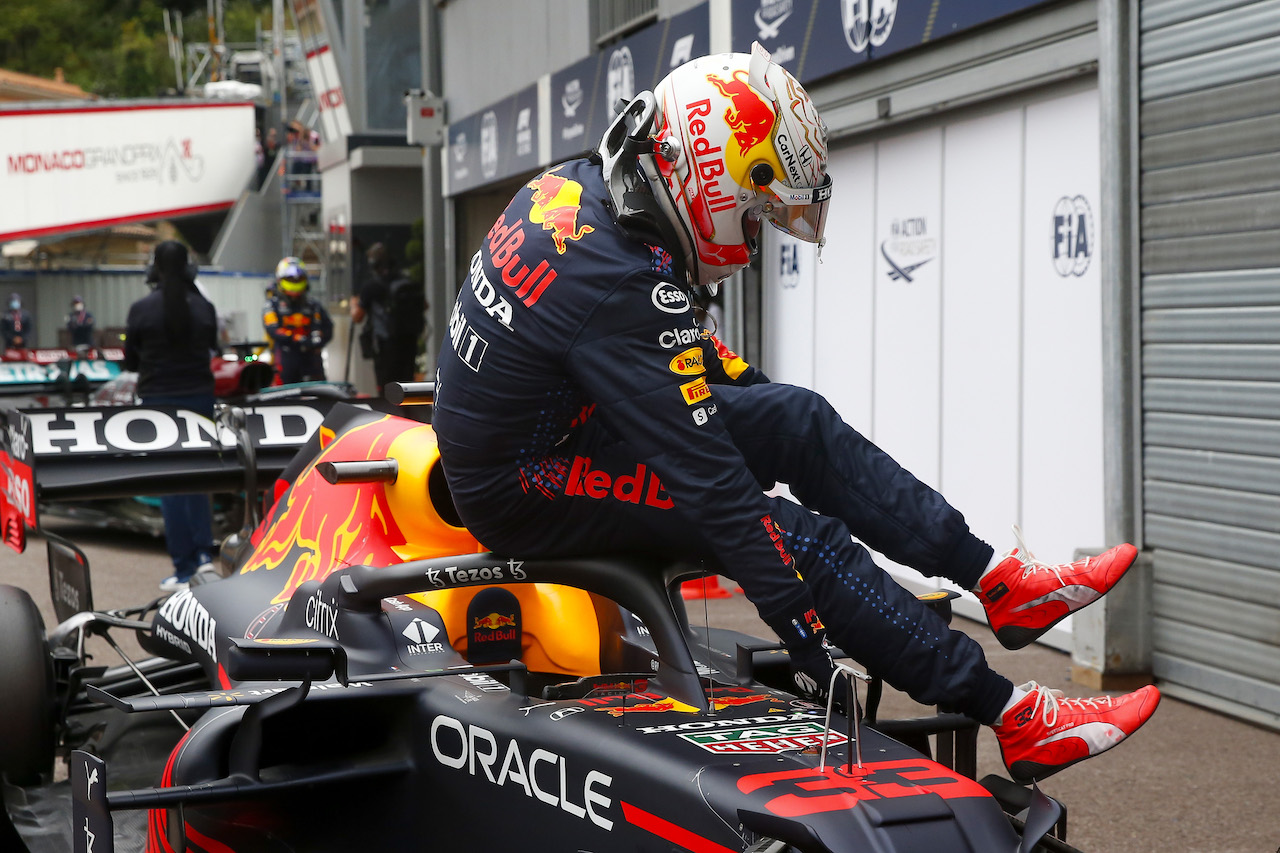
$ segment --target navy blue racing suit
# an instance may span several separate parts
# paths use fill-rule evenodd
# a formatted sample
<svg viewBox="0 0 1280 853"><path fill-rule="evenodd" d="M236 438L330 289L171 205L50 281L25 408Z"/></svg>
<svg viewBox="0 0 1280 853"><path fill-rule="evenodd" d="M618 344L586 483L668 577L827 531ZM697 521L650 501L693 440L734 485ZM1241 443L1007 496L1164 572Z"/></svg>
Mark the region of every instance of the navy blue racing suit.
<svg viewBox="0 0 1280 853"><path fill-rule="evenodd" d="M322 351L332 338L333 327L330 315L319 301L307 295L295 298L275 293L268 299L263 309L263 325L273 345L277 372L281 384L326 379Z"/></svg>
<svg viewBox="0 0 1280 853"><path fill-rule="evenodd" d="M843 421L822 396L806 389L771 382L698 327L682 271L667 250L631 238L615 223L597 162L579 159L552 169L522 187L486 236L462 284L439 359L433 420L447 477L460 517L486 548L537 557L626 552L709 560L741 586L764 620L789 644L806 636L804 615L815 606L834 641L860 663L917 699L994 723L1011 692L1011 683L988 668L980 645L947 625L883 572L849 533L898 562L972 587L993 553L991 547L971 534L960 513ZM786 482L803 506L763 494L777 482Z"/></svg>

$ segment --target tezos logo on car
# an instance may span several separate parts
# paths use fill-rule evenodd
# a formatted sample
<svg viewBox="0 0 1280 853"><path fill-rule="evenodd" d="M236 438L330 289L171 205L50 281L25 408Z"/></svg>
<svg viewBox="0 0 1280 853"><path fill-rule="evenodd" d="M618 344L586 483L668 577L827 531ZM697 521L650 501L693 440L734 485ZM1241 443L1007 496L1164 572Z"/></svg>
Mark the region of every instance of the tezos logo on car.
<svg viewBox="0 0 1280 853"><path fill-rule="evenodd" d="M429 567L425 572L427 579L434 587L441 588L451 585L493 581L524 581L528 574L522 569L523 561L509 559L505 565L475 568L462 568L455 566L441 568Z"/></svg>
<svg viewBox="0 0 1280 853"><path fill-rule="evenodd" d="M675 284L670 282L659 282L652 290L651 298L654 305L660 310L667 313L678 314L685 313L689 308L689 300L687 294Z"/></svg>

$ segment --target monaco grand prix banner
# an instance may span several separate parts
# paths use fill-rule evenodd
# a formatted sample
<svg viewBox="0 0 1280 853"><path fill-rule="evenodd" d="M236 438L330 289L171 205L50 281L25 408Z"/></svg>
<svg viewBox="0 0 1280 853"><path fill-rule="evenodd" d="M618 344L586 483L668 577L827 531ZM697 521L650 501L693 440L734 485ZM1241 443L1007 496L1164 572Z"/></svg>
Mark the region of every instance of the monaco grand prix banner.
<svg viewBox="0 0 1280 853"><path fill-rule="evenodd" d="M254 110L251 104L183 102L0 109L0 242L154 219L209 212L231 207L255 171L254 144Z"/></svg>

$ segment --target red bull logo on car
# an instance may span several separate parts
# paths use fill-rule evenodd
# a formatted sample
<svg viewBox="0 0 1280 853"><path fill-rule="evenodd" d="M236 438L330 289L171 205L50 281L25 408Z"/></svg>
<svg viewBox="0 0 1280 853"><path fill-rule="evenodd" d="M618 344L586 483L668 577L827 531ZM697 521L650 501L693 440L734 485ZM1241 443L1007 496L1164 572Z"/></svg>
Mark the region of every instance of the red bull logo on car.
<svg viewBox="0 0 1280 853"><path fill-rule="evenodd" d="M577 182L548 172L525 185L534 190L528 221L540 225L544 231L550 231L558 254L565 254L568 240L576 241L595 230L591 225L578 225L577 219L581 206L582 185Z"/></svg>
<svg viewBox="0 0 1280 853"><path fill-rule="evenodd" d="M516 623L513 615L507 615L493 612L485 616L474 619L474 628L496 630L509 627L513 627Z"/></svg>

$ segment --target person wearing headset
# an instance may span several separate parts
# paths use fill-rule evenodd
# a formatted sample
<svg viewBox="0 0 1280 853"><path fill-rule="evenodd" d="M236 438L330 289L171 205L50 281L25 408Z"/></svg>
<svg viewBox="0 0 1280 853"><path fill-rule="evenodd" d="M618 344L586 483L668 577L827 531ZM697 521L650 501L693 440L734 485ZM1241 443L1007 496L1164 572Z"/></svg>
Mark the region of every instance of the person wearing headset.
<svg viewBox="0 0 1280 853"><path fill-rule="evenodd" d="M1116 745L1147 721L1160 700L1154 685L1123 696L1074 701L1034 682L1017 687L989 667L979 643L950 626L882 571L852 535L892 560L976 591L1002 644L1020 648L1115 585L1137 555L1129 544L1069 565L1036 562L1021 542L1001 555L970 531L961 513L845 422L823 397L807 389L774 383L696 325L694 303L752 260L765 224L821 247L832 187L825 126L801 85L757 45L751 54L710 55L683 65L625 106L606 132L595 155L554 166L519 189L472 256L440 351L433 422L448 483L463 522L490 550L544 557L620 552L707 560L736 581L787 647L797 688L807 697L824 698L833 670L827 635L855 660L920 702L965 714L993 728L1014 779L1040 779ZM777 482L787 483L800 503L763 494Z"/></svg>

